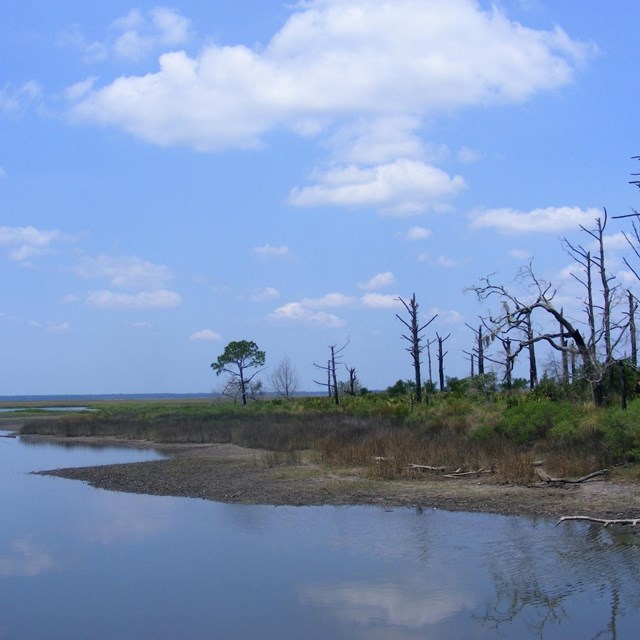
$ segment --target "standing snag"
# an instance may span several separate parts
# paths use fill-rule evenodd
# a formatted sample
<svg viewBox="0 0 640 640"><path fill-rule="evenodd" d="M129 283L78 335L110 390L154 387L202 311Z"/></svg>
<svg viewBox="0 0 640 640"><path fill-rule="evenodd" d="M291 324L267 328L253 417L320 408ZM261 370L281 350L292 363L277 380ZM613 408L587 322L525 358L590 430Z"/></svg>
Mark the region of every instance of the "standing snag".
<svg viewBox="0 0 640 640"><path fill-rule="evenodd" d="M402 336L410 345L405 349L411 354L414 370L416 389L416 402L422 402L421 363L421 354L426 345L422 344L424 329L438 316L435 313L425 324L419 325L418 312L419 306L414 293L408 302L401 298L397 298L405 308L409 317L408 321L403 318L398 314L395 315L408 329L409 333Z"/></svg>

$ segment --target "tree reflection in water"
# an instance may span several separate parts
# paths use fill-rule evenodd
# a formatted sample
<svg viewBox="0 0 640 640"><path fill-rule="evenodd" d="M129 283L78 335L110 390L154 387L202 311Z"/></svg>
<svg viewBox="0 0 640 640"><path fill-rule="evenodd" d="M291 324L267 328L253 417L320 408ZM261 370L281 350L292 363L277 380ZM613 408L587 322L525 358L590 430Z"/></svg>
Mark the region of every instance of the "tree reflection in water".
<svg viewBox="0 0 640 640"><path fill-rule="evenodd" d="M535 636L546 639L554 626L567 628L574 625L576 618L586 625L592 608L580 601L580 596L587 592L598 594L600 608L609 594L609 618L604 628L595 627L594 632L590 637L594 640L618 640L618 629L622 618L628 613L637 612L640 605L638 586L640 582L640 541L635 533L625 530L605 529L599 524L583 524L566 527L561 538L548 536L548 531L537 527L527 532L527 521L515 519L511 522L512 532L511 541L500 555L489 556L489 569L495 588L495 598L487 604L484 613L477 618L483 625L497 630L517 624L523 625ZM537 534L549 538L532 541L532 536ZM510 559L505 563L504 554L510 554Z"/></svg>

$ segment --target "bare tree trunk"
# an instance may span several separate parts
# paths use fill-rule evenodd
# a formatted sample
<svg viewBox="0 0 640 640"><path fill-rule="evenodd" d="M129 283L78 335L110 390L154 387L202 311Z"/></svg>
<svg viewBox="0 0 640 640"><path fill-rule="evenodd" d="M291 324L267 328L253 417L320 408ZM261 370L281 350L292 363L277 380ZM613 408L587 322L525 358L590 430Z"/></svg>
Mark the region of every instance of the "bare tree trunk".
<svg viewBox="0 0 640 640"><path fill-rule="evenodd" d="M637 367L637 339L635 317L635 313L637 309L637 303L631 291L628 291L629 311L629 329L630 337L631 359L631 364L635 367Z"/></svg>
<svg viewBox="0 0 640 640"><path fill-rule="evenodd" d="M436 331L436 335L438 344L438 360L439 378L440 390L442 393L445 389L444 362L444 358L448 352L443 352L443 343L449 338L451 334L449 334L443 338Z"/></svg>
<svg viewBox="0 0 640 640"><path fill-rule="evenodd" d="M526 333L528 344L529 366L529 386L530 390L533 390L537 384L538 380L537 371L537 365L535 351L535 346L531 315L529 314L526 318Z"/></svg>
<svg viewBox="0 0 640 640"><path fill-rule="evenodd" d="M562 372L562 383L566 385L569 381L569 360L568 356L566 335L563 328L562 324L560 324L560 342L561 350ZM563 308L559 313L564 314Z"/></svg>
<svg viewBox="0 0 640 640"><path fill-rule="evenodd" d="M403 334L403 338L408 341L410 346L405 349L411 354L413 364L416 389L416 402L422 402L421 361L420 359L421 353L424 348L422 344L422 331L437 317L437 313L426 323L420 326L418 316L419 305L416 300L415 293L408 302L399 297L398 299L405 308L409 316L409 321L404 320L400 315L396 314L396 317L406 326L409 331L408 335Z"/></svg>

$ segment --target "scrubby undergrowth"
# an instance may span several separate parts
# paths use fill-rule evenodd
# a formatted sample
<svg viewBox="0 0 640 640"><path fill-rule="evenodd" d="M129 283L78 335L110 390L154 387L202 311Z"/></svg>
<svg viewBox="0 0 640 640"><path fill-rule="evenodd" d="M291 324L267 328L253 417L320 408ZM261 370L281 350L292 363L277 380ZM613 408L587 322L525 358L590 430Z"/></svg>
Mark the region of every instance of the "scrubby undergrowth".
<svg viewBox="0 0 640 640"><path fill-rule="evenodd" d="M597 409L588 404L552 400L529 395L476 398L436 395L429 404L413 405L405 399L391 398L384 394L370 394L364 397L346 398L338 408L326 398L303 398L290 401L263 400L246 407L222 403L184 402L156 402L112 403L101 405L91 414L71 415L26 423L20 433L76 437L114 437L164 443L225 443L289 454L281 459L297 461L296 451L312 450L321 463L335 467L356 466L367 468L371 475L384 478L411 477L423 473L410 465L425 465L463 472L483 469L502 482L530 482L535 480L532 461L543 460L548 474L561 477L580 476L600 468L635 463L640 457L640 399L631 402L626 411L617 408Z"/></svg>

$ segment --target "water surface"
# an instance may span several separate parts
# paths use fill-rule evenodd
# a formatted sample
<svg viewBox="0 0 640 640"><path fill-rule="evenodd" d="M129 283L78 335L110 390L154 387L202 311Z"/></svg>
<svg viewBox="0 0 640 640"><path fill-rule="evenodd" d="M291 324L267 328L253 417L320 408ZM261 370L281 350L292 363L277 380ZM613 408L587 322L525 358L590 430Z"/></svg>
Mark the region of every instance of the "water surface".
<svg viewBox="0 0 640 640"><path fill-rule="evenodd" d="M122 639L344 639L593 638L636 638L640 623L640 547L636 535L577 522L556 526L554 521L488 515L364 507L278 507L227 505L199 500L115 493L95 489L76 481L27 474L29 470L156 458L157 452L115 448L61 447L0 438L0 481L2 517L0 528L0 636L1 640Z"/></svg>

